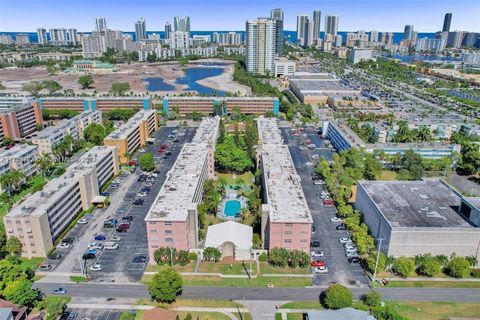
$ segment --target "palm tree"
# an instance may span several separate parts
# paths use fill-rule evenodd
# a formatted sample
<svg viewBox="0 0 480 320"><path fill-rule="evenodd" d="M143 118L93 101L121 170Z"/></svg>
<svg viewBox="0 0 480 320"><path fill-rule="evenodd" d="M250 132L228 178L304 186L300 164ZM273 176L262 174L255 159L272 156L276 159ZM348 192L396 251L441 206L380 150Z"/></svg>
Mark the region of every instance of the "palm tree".
<svg viewBox="0 0 480 320"><path fill-rule="evenodd" d="M70 153L73 151L73 147L75 143L75 141L73 137L69 134L68 134L66 135L65 135L64 139L63 143L64 142L67 148L69 154Z"/></svg>
<svg viewBox="0 0 480 320"><path fill-rule="evenodd" d="M50 154L49 154L44 153L40 155L36 162L36 164L42 174L42 176L46 179L48 175L49 172L53 166L53 162L51 157Z"/></svg>
<svg viewBox="0 0 480 320"><path fill-rule="evenodd" d="M9 172L2 174L0 177L0 184L3 190L7 190L6 191L10 197L11 193L12 181L11 177L10 172Z"/></svg>
<svg viewBox="0 0 480 320"><path fill-rule="evenodd" d="M12 170L10 173L12 181L12 184L15 189L19 189L22 184L23 184L25 179L25 173L19 170Z"/></svg>

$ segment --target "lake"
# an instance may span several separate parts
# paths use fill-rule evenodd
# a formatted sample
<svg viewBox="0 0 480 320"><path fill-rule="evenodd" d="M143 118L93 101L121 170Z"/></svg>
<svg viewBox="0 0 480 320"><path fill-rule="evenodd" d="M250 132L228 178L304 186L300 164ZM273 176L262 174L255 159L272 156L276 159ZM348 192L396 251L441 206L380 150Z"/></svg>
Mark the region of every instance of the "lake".
<svg viewBox="0 0 480 320"><path fill-rule="evenodd" d="M211 77L220 75L224 72L224 68L220 68L210 67L206 68L198 67L193 67L185 69L185 74L182 78L177 79L175 83L180 84L187 85L186 91L196 91L201 94L210 95L214 94L220 96L225 96L225 91L217 90L200 85L196 81ZM171 91L175 90L175 87L167 83L161 78L155 77L150 78L146 78L143 80L147 81L147 85L146 89L149 91ZM210 65L221 65L217 63L215 64L207 64Z"/></svg>

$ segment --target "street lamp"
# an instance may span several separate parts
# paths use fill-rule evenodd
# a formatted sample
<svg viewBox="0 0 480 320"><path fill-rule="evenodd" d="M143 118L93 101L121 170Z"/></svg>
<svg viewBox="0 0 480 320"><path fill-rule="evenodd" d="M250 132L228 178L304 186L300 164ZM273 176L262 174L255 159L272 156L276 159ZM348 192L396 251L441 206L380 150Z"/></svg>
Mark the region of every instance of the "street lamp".
<svg viewBox="0 0 480 320"><path fill-rule="evenodd" d="M378 240L377 238L378 244L378 248L377 253L375 266L374 271L372 282L375 282L376 278L376 274L378 265L380 252L381 244L384 239L383 238L379 238Z"/></svg>

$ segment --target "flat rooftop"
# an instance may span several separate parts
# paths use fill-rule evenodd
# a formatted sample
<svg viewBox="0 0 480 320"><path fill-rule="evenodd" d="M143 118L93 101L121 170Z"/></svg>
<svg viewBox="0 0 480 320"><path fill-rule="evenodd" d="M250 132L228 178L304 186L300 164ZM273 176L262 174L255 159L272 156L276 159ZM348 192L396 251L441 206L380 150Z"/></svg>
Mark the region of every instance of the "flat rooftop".
<svg viewBox="0 0 480 320"><path fill-rule="evenodd" d="M151 98L147 96L142 96L144 97L45 97L39 98L39 100L44 101L69 101L76 100L80 101L87 100L95 100L99 101L106 100L127 101L131 100L132 101L138 101L146 99L147 99Z"/></svg>
<svg viewBox="0 0 480 320"><path fill-rule="evenodd" d="M84 111L77 115L71 118L60 121L57 125L48 127L37 133L35 137L31 138L34 140L41 140L39 139L52 140L56 136L60 134L63 135L68 128L77 127L77 123L81 121L85 120L89 117L95 114L100 113L100 111L95 111L87 110L89 111Z"/></svg>
<svg viewBox="0 0 480 320"><path fill-rule="evenodd" d="M218 136L220 117L216 116L214 117L206 117L202 118L200 125L197 129L194 137L191 143L206 143L214 145L216 140Z"/></svg>
<svg viewBox="0 0 480 320"><path fill-rule="evenodd" d="M157 112L156 110L140 110L124 124L114 131L109 134L105 139L109 140L126 139L131 132L139 127L140 122L146 119L153 114Z"/></svg>
<svg viewBox="0 0 480 320"><path fill-rule="evenodd" d="M354 93L360 93L360 91L353 89L341 80L333 79L322 80L318 79L291 79L289 84L293 85L303 92L315 93L318 92L320 93L326 91L348 91Z"/></svg>
<svg viewBox="0 0 480 320"><path fill-rule="evenodd" d="M11 159L15 159L21 157L26 154L34 150L38 149L38 146L34 145L24 144L18 144L16 145L10 149L5 151L5 152L0 153L0 162L6 161L10 161Z"/></svg>
<svg viewBox="0 0 480 320"><path fill-rule="evenodd" d="M62 199L72 186L73 187L77 183L80 177L91 172L96 165L108 154L116 147L100 146L95 146L86 153L74 163L67 168L65 173L59 177L51 180L45 185L41 191L36 192L12 209L8 214L8 216L41 216L49 207Z"/></svg>
<svg viewBox="0 0 480 320"><path fill-rule="evenodd" d="M267 118L263 116L257 117L257 129L259 133L259 138L262 144L273 144L280 145L284 143L284 141L277 124L277 120L274 118Z"/></svg>
<svg viewBox="0 0 480 320"><path fill-rule="evenodd" d="M301 184L300 178L297 174L287 145L279 145L269 144L267 145L262 145L262 155L263 171L266 181L267 203L270 207L270 218L271 222L288 222L313 223L312 217L305 198Z"/></svg>
<svg viewBox="0 0 480 320"><path fill-rule="evenodd" d="M144 221L186 221L188 214L188 210L193 210L197 207L193 199L196 191L201 180L201 175L208 153L208 145L205 143L189 143L184 145L172 169L168 172L164 183L149 211Z"/></svg>
<svg viewBox="0 0 480 320"><path fill-rule="evenodd" d="M422 181L360 181L359 185L363 187L374 203L392 227L415 228L437 228L441 227L464 228L474 228L462 216L457 213L458 208L461 202L461 198L447 187L438 179L430 179Z"/></svg>

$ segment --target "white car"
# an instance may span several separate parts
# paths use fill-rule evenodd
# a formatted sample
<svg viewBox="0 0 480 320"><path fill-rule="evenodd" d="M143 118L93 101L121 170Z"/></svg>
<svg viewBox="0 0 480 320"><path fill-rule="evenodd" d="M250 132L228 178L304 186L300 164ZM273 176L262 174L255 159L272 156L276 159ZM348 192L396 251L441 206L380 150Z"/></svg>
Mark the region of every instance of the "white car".
<svg viewBox="0 0 480 320"><path fill-rule="evenodd" d="M311 251L311 257L324 257L324 252L319 250L313 250L315 251Z"/></svg>
<svg viewBox="0 0 480 320"><path fill-rule="evenodd" d="M119 246L117 243L113 242L109 242L105 243L105 247L104 245L105 250L116 250L120 247Z"/></svg>
<svg viewBox="0 0 480 320"><path fill-rule="evenodd" d="M105 247L104 246L102 243L97 242L93 242L88 245L89 250L90 249L101 250Z"/></svg>
<svg viewBox="0 0 480 320"><path fill-rule="evenodd" d="M121 239L122 238L116 235L115 235L111 237L110 241L120 241Z"/></svg>
<svg viewBox="0 0 480 320"><path fill-rule="evenodd" d="M328 267L324 266L319 266L321 267L315 267L314 269L314 273L319 274L327 274L328 272Z"/></svg>
<svg viewBox="0 0 480 320"><path fill-rule="evenodd" d="M88 224L88 220L84 218L80 219L79 219L77 223L78 224Z"/></svg>
<svg viewBox="0 0 480 320"><path fill-rule="evenodd" d="M358 253L357 248L349 247L347 248L345 248L346 253Z"/></svg>
<svg viewBox="0 0 480 320"><path fill-rule="evenodd" d="M344 244L348 242L352 242L350 241L352 240L346 237L343 237L339 239L339 242L342 244Z"/></svg>
<svg viewBox="0 0 480 320"><path fill-rule="evenodd" d="M91 266L90 269L92 271L101 271L103 268L104 267L100 264L95 264Z"/></svg>
<svg viewBox="0 0 480 320"><path fill-rule="evenodd" d="M146 197L147 195L147 193L145 192L141 192L136 195L139 197Z"/></svg>
<svg viewBox="0 0 480 320"><path fill-rule="evenodd" d="M344 244L344 248L347 249L357 249L356 245L352 242L347 242Z"/></svg>
<svg viewBox="0 0 480 320"><path fill-rule="evenodd" d="M342 219L338 217L333 217L329 220L334 223L342 222Z"/></svg>
<svg viewBox="0 0 480 320"><path fill-rule="evenodd" d="M346 255L347 258L359 258L358 252L347 252Z"/></svg>
<svg viewBox="0 0 480 320"><path fill-rule="evenodd" d="M58 245L57 248L60 249L67 249L71 246L70 245L69 243L62 243Z"/></svg>
<svg viewBox="0 0 480 320"><path fill-rule="evenodd" d="M306 162L305 165L308 166L312 166L315 165L311 162Z"/></svg>
<svg viewBox="0 0 480 320"><path fill-rule="evenodd" d="M316 180L312 183L315 185L323 185L326 183L324 181L320 180Z"/></svg>

